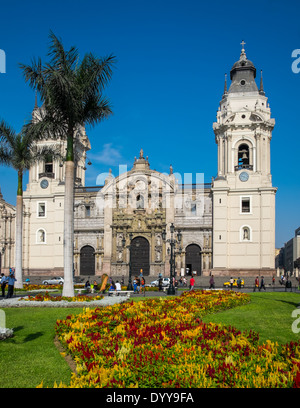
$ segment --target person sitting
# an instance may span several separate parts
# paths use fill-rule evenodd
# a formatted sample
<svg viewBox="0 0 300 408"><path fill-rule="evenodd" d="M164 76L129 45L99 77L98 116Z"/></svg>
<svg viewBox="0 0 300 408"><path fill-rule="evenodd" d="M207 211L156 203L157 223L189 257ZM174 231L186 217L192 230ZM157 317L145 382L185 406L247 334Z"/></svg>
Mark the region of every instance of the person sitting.
<svg viewBox="0 0 300 408"><path fill-rule="evenodd" d="M113 280L112 280L111 284L109 288L109 296L111 293L116 291L116 286Z"/></svg>
<svg viewBox="0 0 300 408"><path fill-rule="evenodd" d="M94 290L97 291L98 289L98 285L96 280L94 280Z"/></svg>
<svg viewBox="0 0 300 408"><path fill-rule="evenodd" d="M114 282L115 281L112 281L110 286L109 290L116 290L116 286Z"/></svg>
<svg viewBox="0 0 300 408"><path fill-rule="evenodd" d="M85 288L87 292L87 294L90 290L90 284L89 280L87 280L84 287L85 287Z"/></svg>
<svg viewBox="0 0 300 408"><path fill-rule="evenodd" d="M122 291L121 290L121 285L117 279L115 286L116 288L117 293L118 292Z"/></svg>

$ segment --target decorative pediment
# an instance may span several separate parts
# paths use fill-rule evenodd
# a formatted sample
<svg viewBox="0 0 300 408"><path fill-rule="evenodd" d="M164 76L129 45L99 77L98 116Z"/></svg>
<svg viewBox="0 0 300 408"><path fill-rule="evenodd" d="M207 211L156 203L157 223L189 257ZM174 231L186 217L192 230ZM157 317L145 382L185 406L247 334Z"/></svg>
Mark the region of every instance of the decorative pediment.
<svg viewBox="0 0 300 408"><path fill-rule="evenodd" d="M225 123L229 123L233 121L235 118L236 114L234 114L230 116L225 122Z"/></svg>
<svg viewBox="0 0 300 408"><path fill-rule="evenodd" d="M258 115L259 114L253 113L251 114L249 119L252 121L256 122L260 122L264 120Z"/></svg>

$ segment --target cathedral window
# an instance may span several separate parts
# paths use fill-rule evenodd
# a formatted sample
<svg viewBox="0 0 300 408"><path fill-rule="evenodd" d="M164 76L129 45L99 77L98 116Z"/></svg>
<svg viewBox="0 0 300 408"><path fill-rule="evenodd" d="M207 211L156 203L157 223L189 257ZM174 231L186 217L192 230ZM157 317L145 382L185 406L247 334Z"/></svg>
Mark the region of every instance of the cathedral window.
<svg viewBox="0 0 300 408"><path fill-rule="evenodd" d="M91 207L87 205L86 207L85 205L85 215L86 217L90 217L91 215Z"/></svg>
<svg viewBox="0 0 300 408"><path fill-rule="evenodd" d="M37 205L37 217L46 217L46 203L44 202L38 202Z"/></svg>
<svg viewBox="0 0 300 408"><path fill-rule="evenodd" d="M241 205L240 212L243 213L250 213L251 211L251 202L250 197L241 197Z"/></svg>
<svg viewBox="0 0 300 408"><path fill-rule="evenodd" d="M53 173L53 160L51 155L49 155L46 157L45 164L45 173Z"/></svg>
<svg viewBox="0 0 300 408"><path fill-rule="evenodd" d="M144 197L140 194L138 194L136 198L136 208L139 209L144 209Z"/></svg>

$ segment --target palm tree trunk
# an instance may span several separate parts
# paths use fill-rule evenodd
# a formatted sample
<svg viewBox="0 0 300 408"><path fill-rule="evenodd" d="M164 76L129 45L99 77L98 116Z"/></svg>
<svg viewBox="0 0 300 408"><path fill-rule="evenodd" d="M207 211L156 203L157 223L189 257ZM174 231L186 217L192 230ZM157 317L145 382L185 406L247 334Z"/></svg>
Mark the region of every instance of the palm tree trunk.
<svg viewBox="0 0 300 408"><path fill-rule="evenodd" d="M74 234L74 172L73 149L73 130L71 136L69 132L67 147L67 160L65 164L65 189L64 212L64 275L63 296L70 297L74 297L73 270L73 256Z"/></svg>
<svg viewBox="0 0 300 408"><path fill-rule="evenodd" d="M17 192L16 213L16 232L15 255L15 276L16 280L15 287L18 288L23 288L22 264L22 250L23 246L22 243L22 236L23 232L22 228L23 220L23 191L22 184L23 174L20 169L18 172L18 188Z"/></svg>

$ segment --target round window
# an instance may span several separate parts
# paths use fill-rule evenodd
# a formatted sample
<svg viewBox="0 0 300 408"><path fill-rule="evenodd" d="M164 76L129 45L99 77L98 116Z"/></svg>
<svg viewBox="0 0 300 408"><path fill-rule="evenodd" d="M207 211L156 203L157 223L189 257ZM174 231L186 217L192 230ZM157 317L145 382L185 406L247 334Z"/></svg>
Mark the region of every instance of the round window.
<svg viewBox="0 0 300 408"><path fill-rule="evenodd" d="M246 83L246 81L245 80L241 80L240 83L243 87Z"/></svg>

